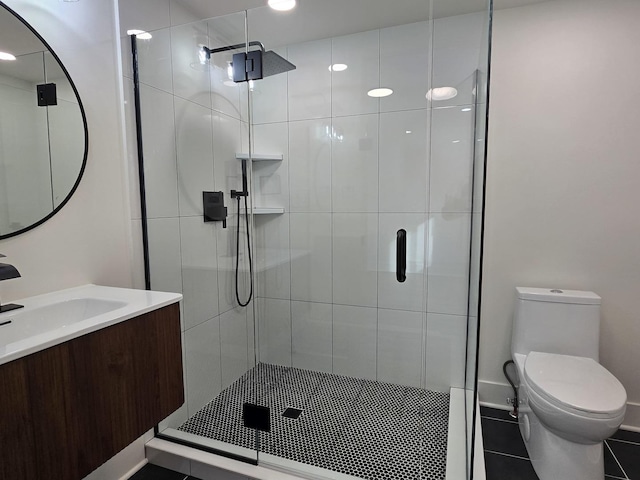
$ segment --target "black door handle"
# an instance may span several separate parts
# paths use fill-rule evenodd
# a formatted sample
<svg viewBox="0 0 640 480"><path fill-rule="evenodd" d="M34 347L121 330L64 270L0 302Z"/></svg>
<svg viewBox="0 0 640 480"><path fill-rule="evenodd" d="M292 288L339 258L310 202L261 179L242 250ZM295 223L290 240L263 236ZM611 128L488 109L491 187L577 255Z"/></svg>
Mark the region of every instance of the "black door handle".
<svg viewBox="0 0 640 480"><path fill-rule="evenodd" d="M398 282L402 283L406 281L406 230L400 229L397 233L396 248L396 277Z"/></svg>

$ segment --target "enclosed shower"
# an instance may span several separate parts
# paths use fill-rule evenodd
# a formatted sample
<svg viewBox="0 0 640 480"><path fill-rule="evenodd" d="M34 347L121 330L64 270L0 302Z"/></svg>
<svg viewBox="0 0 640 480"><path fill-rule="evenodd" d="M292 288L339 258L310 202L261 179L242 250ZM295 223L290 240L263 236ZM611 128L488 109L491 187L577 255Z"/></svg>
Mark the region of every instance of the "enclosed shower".
<svg viewBox="0 0 640 480"><path fill-rule="evenodd" d="M138 226L146 233L150 288L184 293L182 308L186 404L157 427L157 436L191 447L309 478L374 479L471 479L475 413L476 369L490 18L489 2L401 0L393 3L369 0L307 0L288 13L262 7L147 32L149 37L133 39L127 104L139 102L138 119L145 213Z"/></svg>

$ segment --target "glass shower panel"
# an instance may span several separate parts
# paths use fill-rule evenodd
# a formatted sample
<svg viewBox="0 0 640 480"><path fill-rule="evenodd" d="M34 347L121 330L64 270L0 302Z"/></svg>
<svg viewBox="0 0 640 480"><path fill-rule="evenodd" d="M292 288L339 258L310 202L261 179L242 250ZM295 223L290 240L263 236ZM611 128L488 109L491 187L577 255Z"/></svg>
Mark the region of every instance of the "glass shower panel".
<svg viewBox="0 0 640 480"><path fill-rule="evenodd" d="M430 357L425 340L427 333L427 264L432 233L429 205L430 105L427 95L430 88L432 22L427 1L404 1L398 8L405 16L392 15L387 8L355 0L348 2L308 1L286 16L264 7L248 11L249 41L259 41L296 66L295 70L255 81L251 89L251 139L253 156L253 194L256 206L272 213L254 216L257 264L258 318L256 338L259 364L273 374L273 385L260 402L271 409L272 430L260 444L260 462L283 468L297 468L312 473L324 469L358 477L378 478L390 471L400 478L445 478L451 380L431 386L427 372L442 360ZM464 375L466 296L455 360L448 351L443 361L454 363ZM380 87L392 90L388 97L374 96ZM468 266L468 249L455 261ZM278 161L256 161L262 157L278 157ZM464 464L464 436L460 460ZM463 401L457 416L464 417Z"/></svg>
<svg viewBox="0 0 640 480"><path fill-rule="evenodd" d="M255 430L243 427L243 404L257 402L259 386L251 379L255 365L253 311L238 305L237 296L246 300L249 288L248 254L244 213L229 196L231 189L242 190L241 153L249 151L248 86L231 82L230 55L246 50L245 13L231 15L150 32L149 38L137 40L139 73L151 283L151 289L182 292L183 359L186 403L157 427L161 437L215 451L222 454L257 462ZM203 221L203 192L223 192L228 213L227 223ZM132 87L127 93L129 105L133 103ZM239 288L236 293L236 264ZM224 50L228 46L237 46L232 50Z"/></svg>
<svg viewBox="0 0 640 480"><path fill-rule="evenodd" d="M474 470L474 455L482 455L482 451L474 451L475 437L482 432L475 430L478 415L477 366L480 324L480 303L481 283L484 198L485 192L484 183L486 172L486 148L488 108L488 95L490 55L490 37L493 9L492 0L485 2L481 31L478 41L481 46L475 85L475 108L474 163L471 232L469 312L467 340L467 358L465 387L466 391L466 428L468 473Z"/></svg>

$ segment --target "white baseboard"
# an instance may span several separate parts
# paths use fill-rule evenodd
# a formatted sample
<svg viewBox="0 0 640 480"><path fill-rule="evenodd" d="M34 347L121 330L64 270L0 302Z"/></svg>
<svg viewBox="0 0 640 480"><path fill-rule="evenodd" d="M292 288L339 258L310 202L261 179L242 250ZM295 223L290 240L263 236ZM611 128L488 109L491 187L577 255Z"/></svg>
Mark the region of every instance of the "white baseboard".
<svg viewBox="0 0 640 480"><path fill-rule="evenodd" d="M508 384L479 380L478 385L478 394L481 405L504 410L509 410L511 409L505 400L509 397L513 397L513 392L512 387ZM640 403L628 402L624 422L620 429L632 431L640 432Z"/></svg>
<svg viewBox="0 0 640 480"><path fill-rule="evenodd" d="M621 429L633 431L640 432L640 404L636 403L628 402L624 421Z"/></svg>
<svg viewBox="0 0 640 480"><path fill-rule="evenodd" d="M478 385L478 393L479 401L481 405L499 409L508 410L510 407L507 402L507 398L513 397L513 388L508 384L479 380Z"/></svg>

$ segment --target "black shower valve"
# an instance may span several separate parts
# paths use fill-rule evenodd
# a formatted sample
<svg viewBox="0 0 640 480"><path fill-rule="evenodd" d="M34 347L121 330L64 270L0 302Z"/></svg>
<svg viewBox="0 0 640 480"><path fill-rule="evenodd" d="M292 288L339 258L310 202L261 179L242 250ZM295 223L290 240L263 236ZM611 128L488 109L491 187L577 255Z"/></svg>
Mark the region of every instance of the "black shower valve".
<svg viewBox="0 0 640 480"><path fill-rule="evenodd" d="M223 221L223 228L227 228L227 222L226 222L228 211L224 204L224 192L205 192L203 194L203 201L204 221L205 223L219 221Z"/></svg>

